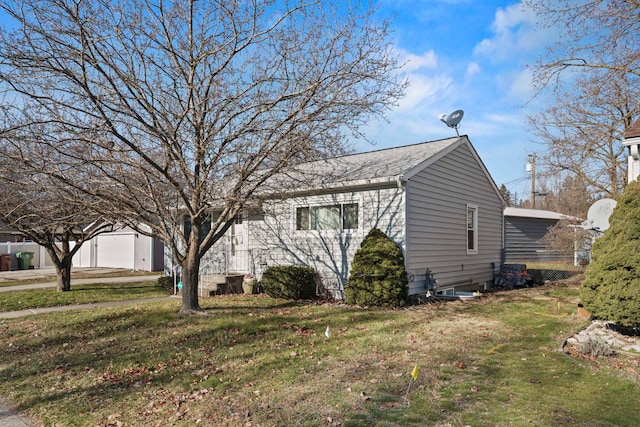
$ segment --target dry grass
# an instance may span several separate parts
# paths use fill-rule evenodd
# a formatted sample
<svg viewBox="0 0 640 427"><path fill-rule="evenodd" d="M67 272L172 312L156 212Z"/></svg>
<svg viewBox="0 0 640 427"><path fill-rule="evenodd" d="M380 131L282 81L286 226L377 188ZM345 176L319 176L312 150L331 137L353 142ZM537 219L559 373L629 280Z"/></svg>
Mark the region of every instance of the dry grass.
<svg viewBox="0 0 640 427"><path fill-rule="evenodd" d="M575 286L531 288L493 294L479 300L419 306L404 310L367 310L340 305L292 303L259 296L227 296L203 300L207 316L179 316L176 302L48 315L0 323L0 393L44 425L150 425L310 426L431 425L452 426L539 425L637 425L636 407L640 394L639 384L556 351L561 340L583 325L574 315ZM412 367L417 364L421 372L405 400ZM328 325L332 334L328 340L323 333Z"/></svg>

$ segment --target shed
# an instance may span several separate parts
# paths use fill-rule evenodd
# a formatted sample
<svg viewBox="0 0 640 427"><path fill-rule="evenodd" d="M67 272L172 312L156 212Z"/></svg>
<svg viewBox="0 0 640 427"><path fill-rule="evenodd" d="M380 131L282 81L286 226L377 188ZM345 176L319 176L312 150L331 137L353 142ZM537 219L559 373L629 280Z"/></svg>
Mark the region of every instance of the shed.
<svg viewBox="0 0 640 427"><path fill-rule="evenodd" d="M562 220L574 218L567 215L547 210L530 209L506 207L504 211L505 263L549 262L568 261L573 260L573 256L569 258L560 251L551 248L542 240L548 231Z"/></svg>

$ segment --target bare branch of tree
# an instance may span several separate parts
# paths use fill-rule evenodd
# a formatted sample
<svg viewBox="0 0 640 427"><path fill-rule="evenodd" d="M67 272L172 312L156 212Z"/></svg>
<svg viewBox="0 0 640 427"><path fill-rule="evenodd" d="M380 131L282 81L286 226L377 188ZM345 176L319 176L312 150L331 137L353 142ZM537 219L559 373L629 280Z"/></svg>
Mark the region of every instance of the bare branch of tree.
<svg viewBox="0 0 640 427"><path fill-rule="evenodd" d="M41 2L34 0L0 1L0 7L14 20L0 37L0 79L7 94L17 99L18 126L39 128L46 121L47 132L39 136L40 142L61 155L57 165L48 167L51 176L75 189L107 202L99 206L99 213L137 227L145 223L169 247L183 271L183 312L198 310L197 285L200 258L224 234L240 211L264 198L264 185L270 177L289 172L302 162L334 156L345 151L347 138L373 117L382 116L403 93L406 83L396 74L398 63L390 48L388 23L376 20L368 2L312 1L214 1L154 2L147 0L88 0ZM80 182L65 173L66 168L80 168L83 178ZM187 234L183 226L185 217L191 225ZM29 108L39 111L36 117L27 113Z"/></svg>

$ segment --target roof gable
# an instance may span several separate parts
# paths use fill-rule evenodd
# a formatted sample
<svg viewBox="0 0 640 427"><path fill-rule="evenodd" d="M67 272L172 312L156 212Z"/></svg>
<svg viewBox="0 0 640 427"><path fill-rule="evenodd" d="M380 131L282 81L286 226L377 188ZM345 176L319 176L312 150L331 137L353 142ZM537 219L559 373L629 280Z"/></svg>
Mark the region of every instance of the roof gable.
<svg viewBox="0 0 640 427"><path fill-rule="evenodd" d="M464 135L458 139L456 144L452 144L447 148L428 158L404 174L403 178L409 180L415 175L428 167L455 150L459 147L465 146L473 157L480 168L487 181L491 186L495 194L496 194L503 204L505 203L503 196L489 172L475 149L466 135Z"/></svg>
<svg viewBox="0 0 640 427"><path fill-rule="evenodd" d="M504 202L503 198L498 188L467 137L463 136L361 153L352 154L323 160L305 163L298 166L295 172L282 175L271 182L271 192L288 188L287 194L323 191L324 192L357 188L371 188L382 185L395 185L399 182L408 180L416 174L428 167L461 146L466 146L474 157L497 196Z"/></svg>

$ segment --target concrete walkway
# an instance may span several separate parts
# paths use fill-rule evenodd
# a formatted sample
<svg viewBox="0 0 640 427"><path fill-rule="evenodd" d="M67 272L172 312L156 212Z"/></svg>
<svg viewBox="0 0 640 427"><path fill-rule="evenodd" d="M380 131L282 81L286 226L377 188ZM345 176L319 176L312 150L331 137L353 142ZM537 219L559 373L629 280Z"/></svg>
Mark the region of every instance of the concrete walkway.
<svg viewBox="0 0 640 427"><path fill-rule="evenodd" d="M167 300L172 297L160 297L158 298L152 298L129 300L82 304L37 308L6 312L0 312L0 319L9 319L22 317L30 315L54 312L84 309L89 309L99 307L121 306L122 305ZM141 275L139 276L111 277L79 279L72 279L71 286L83 284L104 283L139 283L143 282L156 281L160 275ZM41 283L0 287L0 293L5 292L47 288L56 286L56 282L43 282Z"/></svg>
<svg viewBox="0 0 640 427"><path fill-rule="evenodd" d="M34 425L31 419L16 412L10 409L6 403L0 400L0 427L26 427Z"/></svg>
<svg viewBox="0 0 640 427"><path fill-rule="evenodd" d="M39 314L53 312L90 309L98 307L109 307L169 300L177 298L174 296L118 301L71 305L42 308L29 309L9 312L0 312L0 319L10 319ZM157 280L160 275L141 275L137 276L111 277L76 279L72 279L71 286L82 284L103 283L137 283ZM27 427L35 424L30 419L10 409L8 405L0 399L0 427ZM0 292L8 292L18 290L40 289L56 286L56 282L46 281L39 283L23 285L0 287Z"/></svg>

